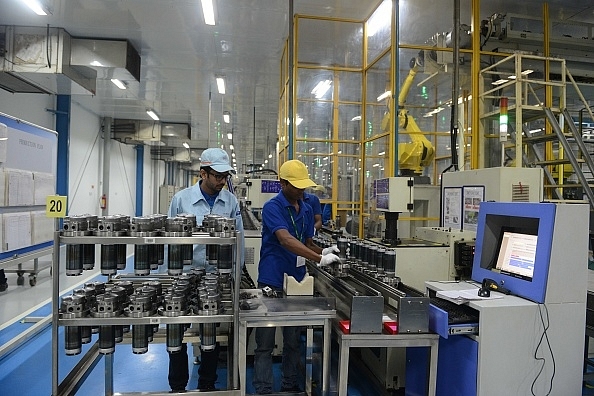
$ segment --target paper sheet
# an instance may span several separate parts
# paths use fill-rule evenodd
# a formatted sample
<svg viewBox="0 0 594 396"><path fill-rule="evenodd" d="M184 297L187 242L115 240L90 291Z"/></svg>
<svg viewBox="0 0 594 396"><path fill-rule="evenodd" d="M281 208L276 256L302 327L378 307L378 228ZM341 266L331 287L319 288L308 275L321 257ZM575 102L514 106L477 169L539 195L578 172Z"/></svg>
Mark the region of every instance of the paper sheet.
<svg viewBox="0 0 594 396"><path fill-rule="evenodd" d="M436 297L444 299L453 302L457 304L462 304L468 301L473 300L482 300L499 299L504 297L502 294L493 292L491 294L489 297L484 297L478 296L478 288L471 288L471 289L440 291L436 291Z"/></svg>

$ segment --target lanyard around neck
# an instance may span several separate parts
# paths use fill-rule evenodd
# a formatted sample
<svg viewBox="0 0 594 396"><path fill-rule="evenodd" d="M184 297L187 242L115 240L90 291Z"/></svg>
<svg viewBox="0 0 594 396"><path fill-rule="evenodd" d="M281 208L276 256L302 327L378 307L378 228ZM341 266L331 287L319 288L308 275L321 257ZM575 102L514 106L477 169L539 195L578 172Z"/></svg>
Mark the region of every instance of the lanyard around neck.
<svg viewBox="0 0 594 396"><path fill-rule="evenodd" d="M291 211L289 207L287 207L294 229L296 237L300 240L299 241L303 243L302 237L303 237L304 226L304 222L305 216L302 216L302 222L301 233L299 233L294 219Z"/></svg>

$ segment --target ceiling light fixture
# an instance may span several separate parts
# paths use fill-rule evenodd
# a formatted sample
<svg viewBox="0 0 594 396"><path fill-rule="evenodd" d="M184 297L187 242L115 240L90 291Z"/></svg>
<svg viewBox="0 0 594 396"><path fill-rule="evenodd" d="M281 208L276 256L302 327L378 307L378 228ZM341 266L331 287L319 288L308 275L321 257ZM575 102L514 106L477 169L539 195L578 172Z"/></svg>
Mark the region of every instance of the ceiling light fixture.
<svg viewBox="0 0 594 396"><path fill-rule="evenodd" d="M233 136L232 133L227 133L227 136L228 140L232 140Z"/></svg>
<svg viewBox="0 0 594 396"><path fill-rule="evenodd" d="M203 13L205 24L214 26L215 22L214 9L212 0L201 0L201 2Z"/></svg>
<svg viewBox="0 0 594 396"><path fill-rule="evenodd" d="M118 79L113 78L112 80L111 78L111 82L115 85L120 89L123 90L127 89L126 85L120 80Z"/></svg>
<svg viewBox="0 0 594 396"><path fill-rule="evenodd" d="M391 96L392 92L389 90L387 91L386 91L379 96L377 98L377 102L381 102L382 100Z"/></svg>
<svg viewBox="0 0 594 396"><path fill-rule="evenodd" d="M224 122L228 124L229 122L230 124L230 112L228 111L224 111L223 114L223 118Z"/></svg>
<svg viewBox="0 0 594 396"><path fill-rule="evenodd" d="M24 3L33 11L38 15L41 16L47 15L46 11L43 8L39 1L35 0L23 0Z"/></svg>
<svg viewBox="0 0 594 396"><path fill-rule="evenodd" d="M317 99L319 99L323 97L330 87L332 82L331 80L323 80L325 81L320 81L314 88L310 93L314 94Z"/></svg>
<svg viewBox="0 0 594 396"><path fill-rule="evenodd" d="M189 149L190 147L188 143L187 142L183 142L182 144L184 148Z"/></svg>
<svg viewBox="0 0 594 396"><path fill-rule="evenodd" d="M272 154L269 154L268 158L272 158Z"/></svg>
<svg viewBox="0 0 594 396"><path fill-rule="evenodd" d="M232 145L231 143L230 148L233 152L234 148L233 143Z"/></svg>
<svg viewBox="0 0 594 396"><path fill-rule="evenodd" d="M216 78L217 88L219 93L221 94L225 94L226 90L225 89L225 83L224 76L217 76Z"/></svg>
<svg viewBox="0 0 594 396"><path fill-rule="evenodd" d="M158 121L159 121L159 117L154 110L150 109L147 109L146 111L147 113L153 120Z"/></svg>

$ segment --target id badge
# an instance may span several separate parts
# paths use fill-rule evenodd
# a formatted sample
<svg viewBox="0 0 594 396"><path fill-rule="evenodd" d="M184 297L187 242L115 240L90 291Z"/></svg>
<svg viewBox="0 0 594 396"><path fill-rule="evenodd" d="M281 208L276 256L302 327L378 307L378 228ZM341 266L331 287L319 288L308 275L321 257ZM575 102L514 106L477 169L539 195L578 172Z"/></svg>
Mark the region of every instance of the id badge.
<svg viewBox="0 0 594 396"><path fill-rule="evenodd" d="M301 256L297 256L296 265L296 267L300 267L305 265L306 261L306 259L305 258Z"/></svg>

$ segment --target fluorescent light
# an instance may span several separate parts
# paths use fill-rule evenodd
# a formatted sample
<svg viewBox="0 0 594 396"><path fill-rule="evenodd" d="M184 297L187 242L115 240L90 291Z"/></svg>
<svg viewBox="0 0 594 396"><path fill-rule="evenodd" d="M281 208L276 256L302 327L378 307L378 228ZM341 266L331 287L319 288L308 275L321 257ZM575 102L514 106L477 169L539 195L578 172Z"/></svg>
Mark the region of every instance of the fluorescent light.
<svg viewBox="0 0 594 396"><path fill-rule="evenodd" d="M229 122L230 124L230 113L228 111L224 111L223 114L223 118L224 122L228 124Z"/></svg>
<svg viewBox="0 0 594 396"><path fill-rule="evenodd" d="M121 81L118 79L114 79L116 78L112 79L111 78L111 82L119 88L119 89L124 90L127 88L125 84Z"/></svg>
<svg viewBox="0 0 594 396"><path fill-rule="evenodd" d="M224 77L216 77L216 80L218 91L221 94L225 94L226 90L225 89L225 82Z"/></svg>
<svg viewBox="0 0 594 396"><path fill-rule="evenodd" d="M359 121L363 118L359 115L354 117L350 120L353 121Z"/></svg>
<svg viewBox="0 0 594 396"><path fill-rule="evenodd" d="M330 80L323 80L325 81L320 81L314 88L311 92L318 99L322 98L326 92L327 92L331 85L332 81Z"/></svg>
<svg viewBox="0 0 594 396"><path fill-rule="evenodd" d="M232 145L231 143L230 148L233 152L234 148L233 143Z"/></svg>
<svg viewBox="0 0 594 396"><path fill-rule="evenodd" d="M210 25L215 25L215 20L213 4L212 0L201 0L202 7L205 24Z"/></svg>
<svg viewBox="0 0 594 396"><path fill-rule="evenodd" d="M492 82L492 85L496 85L494 86L500 85L509 81L506 79L500 79L494 82Z"/></svg>
<svg viewBox="0 0 594 396"><path fill-rule="evenodd" d="M232 140L233 136L232 133L227 133L227 138L228 140Z"/></svg>
<svg viewBox="0 0 594 396"><path fill-rule="evenodd" d="M379 102L388 97L391 96L392 92L389 90L387 91L386 91L379 96L377 97L377 101Z"/></svg>
<svg viewBox="0 0 594 396"><path fill-rule="evenodd" d="M188 143L187 142L183 142L182 144L184 148L189 149L190 147Z"/></svg>
<svg viewBox="0 0 594 396"><path fill-rule="evenodd" d="M296 118L296 125L299 126L303 120L303 119L298 116Z"/></svg>
<svg viewBox="0 0 594 396"><path fill-rule="evenodd" d="M42 8L41 4L36 0L23 0L24 3L33 11L38 15L42 16L47 15L46 11Z"/></svg>
<svg viewBox="0 0 594 396"><path fill-rule="evenodd" d="M385 155L385 151L381 151L383 152L379 152L378 155L380 156Z"/></svg>
<svg viewBox="0 0 594 396"><path fill-rule="evenodd" d="M159 119L158 115L151 109L147 109L147 113L153 120L158 121Z"/></svg>

